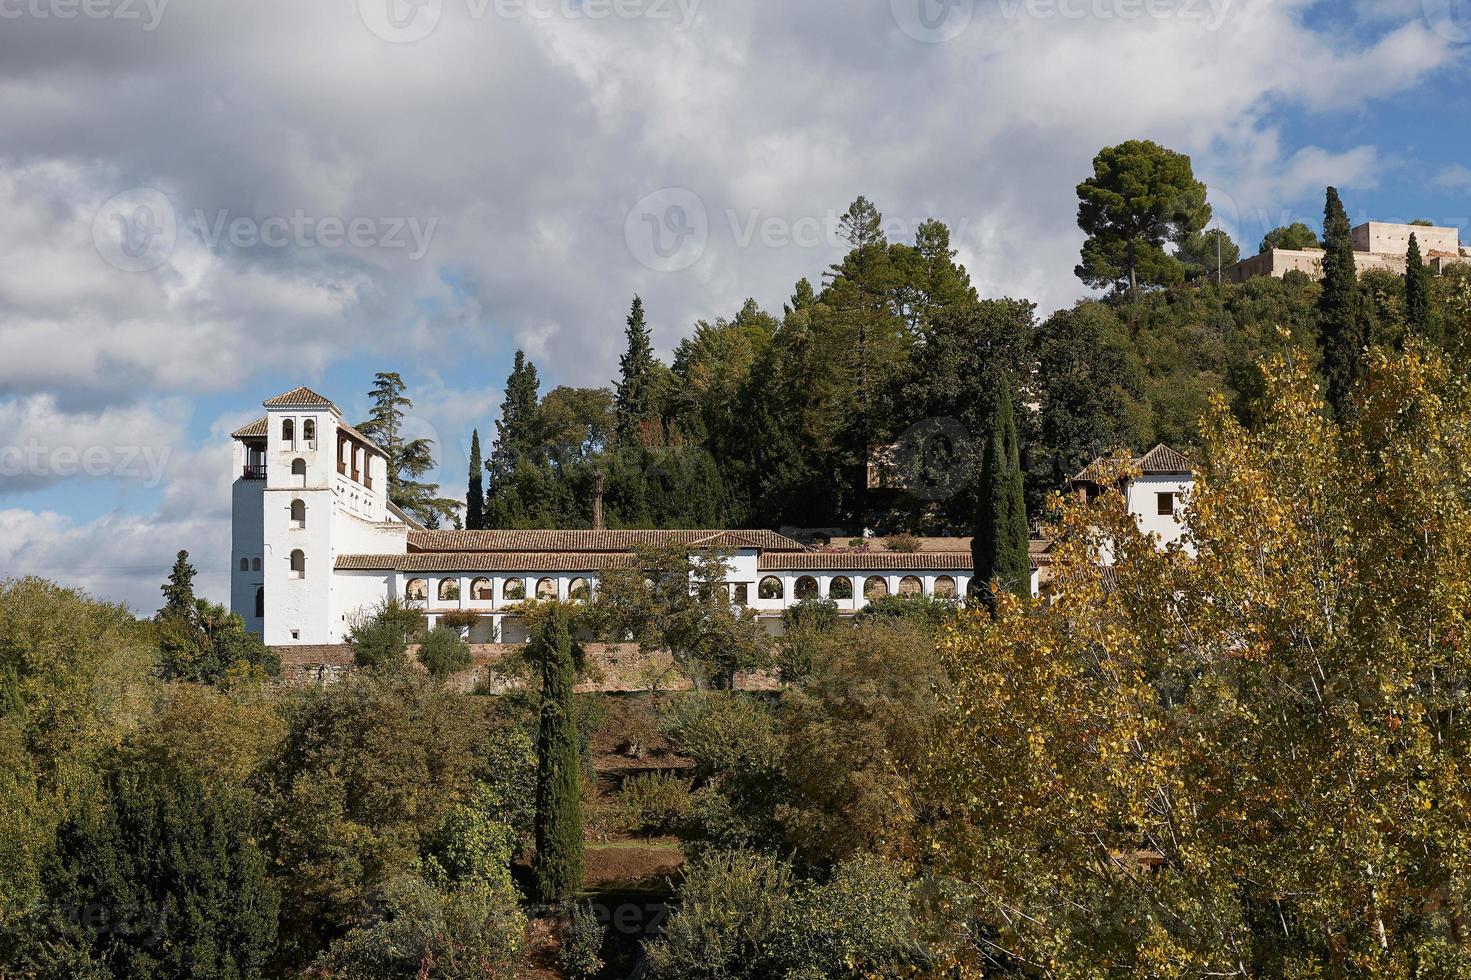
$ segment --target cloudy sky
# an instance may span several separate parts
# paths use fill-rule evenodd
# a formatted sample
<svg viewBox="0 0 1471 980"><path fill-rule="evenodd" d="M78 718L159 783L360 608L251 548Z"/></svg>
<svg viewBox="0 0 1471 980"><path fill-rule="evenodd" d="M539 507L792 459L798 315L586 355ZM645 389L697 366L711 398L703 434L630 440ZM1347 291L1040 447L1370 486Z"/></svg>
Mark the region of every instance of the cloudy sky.
<svg viewBox="0 0 1471 980"><path fill-rule="evenodd" d="M513 351L527 349L548 385L604 383L614 373L628 299L642 293L665 353L696 319L732 315L748 295L777 310L799 276L817 277L838 252L831 227L857 194L877 202L898 239L931 215L946 220L982 294L1028 296L1047 311L1079 298L1074 189L1102 145L1148 137L1190 154L1223 226L1252 251L1266 229L1297 219L1319 224L1323 185L1337 183L1352 217L1470 223L1471 154L1465 153L1471 5L1461 0L236 0L0 0L0 575L43 574L151 612L173 552L190 549L208 594L225 596L231 470L227 432L255 417L262 399L307 383L360 419L374 370L398 370L411 382L417 428L441 442L444 483L458 492L471 428L491 429Z"/></svg>

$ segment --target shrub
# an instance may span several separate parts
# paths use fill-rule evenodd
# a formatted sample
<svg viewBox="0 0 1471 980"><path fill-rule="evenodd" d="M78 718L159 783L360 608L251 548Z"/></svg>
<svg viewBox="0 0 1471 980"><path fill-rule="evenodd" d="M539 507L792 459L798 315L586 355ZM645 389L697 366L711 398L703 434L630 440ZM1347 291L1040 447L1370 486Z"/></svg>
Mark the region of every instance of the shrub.
<svg viewBox="0 0 1471 980"><path fill-rule="evenodd" d="M438 621L440 626L451 628L463 634L474 626L481 618L479 614L470 610L456 610L447 611L439 614Z"/></svg>
<svg viewBox="0 0 1471 980"><path fill-rule="evenodd" d="M690 789L687 782L669 773L651 772L633 776L624 781L618 801L617 811L620 825L629 833L664 834L673 832L690 810Z"/></svg>
<svg viewBox="0 0 1471 980"><path fill-rule="evenodd" d="M782 976L772 956L772 948L793 883L791 868L779 859L759 852L713 852L694 858L687 867L678 911L670 917L660 938L646 946L647 961L654 977L664 980L741 980Z"/></svg>
<svg viewBox="0 0 1471 980"><path fill-rule="evenodd" d="M605 931L590 903L571 907L569 917L563 928L558 956L566 974L573 980L587 980L599 973L605 964L600 955L605 938Z"/></svg>
<svg viewBox="0 0 1471 980"><path fill-rule="evenodd" d="M916 553L920 551L921 543L917 537L909 534L901 534L888 537L886 541L886 546L891 552L906 553Z"/></svg>
<svg viewBox="0 0 1471 980"><path fill-rule="evenodd" d="M426 636L419 649L419 658L432 677L441 681L468 668L472 662L472 655L469 647L456 628L446 625L439 625Z"/></svg>
<svg viewBox="0 0 1471 980"><path fill-rule="evenodd" d="M408 644L423 630L423 618L421 613L404 605L396 598L389 598L378 605L370 613L357 615L350 623L347 639L353 650L356 665L364 670L401 665L404 661Z"/></svg>

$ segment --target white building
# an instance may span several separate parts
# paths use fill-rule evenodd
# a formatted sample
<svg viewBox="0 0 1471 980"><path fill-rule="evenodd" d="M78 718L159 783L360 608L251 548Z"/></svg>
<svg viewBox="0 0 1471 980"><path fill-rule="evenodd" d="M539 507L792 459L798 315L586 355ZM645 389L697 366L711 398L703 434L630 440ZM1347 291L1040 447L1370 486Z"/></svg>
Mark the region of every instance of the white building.
<svg viewBox="0 0 1471 980"><path fill-rule="evenodd" d="M595 589L603 570L633 564L638 548L675 545L693 551L718 550L730 566L727 584L733 602L753 609L776 629L783 609L806 598L830 599L849 614L888 594L964 598L974 572L967 539L930 539L920 552L813 550L770 530L637 530L497 531L425 530L387 500L387 457L366 437L343 421L342 413L330 400L302 387L264 402L265 417L235 432L231 608L273 647L342 645L354 619L392 596L422 608L431 626L447 611L473 615L468 638L475 643L520 642L526 638L517 607L526 598L574 599ZM1179 538L1178 504L1191 488L1188 461L1163 445L1133 462L1141 475L1120 485L1143 529L1168 542ZM1102 460L1078 475L1073 484L1086 495L1104 489ZM1039 591L1038 558L1033 557L1032 594Z"/></svg>
<svg viewBox="0 0 1471 980"><path fill-rule="evenodd" d="M1183 522L1184 507L1194 487L1191 464L1183 455L1168 446L1158 445L1148 452L1129 461L1103 458L1094 461L1071 479L1073 490L1085 499L1091 500L1105 491L1116 490L1123 494L1127 511L1133 516L1143 532L1152 536L1160 547L1182 540L1186 532ZM1111 563L1110 556L1104 555L1103 563ZM1194 554L1187 540L1184 548Z"/></svg>

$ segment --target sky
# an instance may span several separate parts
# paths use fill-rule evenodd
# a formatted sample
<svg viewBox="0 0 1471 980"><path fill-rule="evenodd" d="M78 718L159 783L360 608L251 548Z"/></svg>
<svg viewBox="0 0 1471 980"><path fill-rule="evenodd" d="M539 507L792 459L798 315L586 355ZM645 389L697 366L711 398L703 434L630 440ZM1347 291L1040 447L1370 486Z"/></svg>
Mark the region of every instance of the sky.
<svg viewBox="0 0 1471 980"><path fill-rule="evenodd" d="M607 384L616 371L630 297L643 295L657 347L665 356L697 320L733 316L748 296L777 312L800 276L815 280L841 254L835 221L859 194L882 209L891 239L909 239L923 219L941 217L982 296L1028 297L1045 313L1089 294L1072 274L1080 244L1074 191L1100 147L1147 137L1191 156L1220 223L1251 255L1266 230L1298 220L1320 227L1324 186L1338 185L1352 220L1426 220L1470 230L1471 0L168 0L0 0L0 577L40 574L151 614L175 552L189 550L204 594L225 599L230 541L231 430L260 416L260 401L304 383L362 420L374 371L399 371L411 385L413 432L436 439L445 491L460 494L472 428L489 443L514 351L524 348L550 386Z"/></svg>

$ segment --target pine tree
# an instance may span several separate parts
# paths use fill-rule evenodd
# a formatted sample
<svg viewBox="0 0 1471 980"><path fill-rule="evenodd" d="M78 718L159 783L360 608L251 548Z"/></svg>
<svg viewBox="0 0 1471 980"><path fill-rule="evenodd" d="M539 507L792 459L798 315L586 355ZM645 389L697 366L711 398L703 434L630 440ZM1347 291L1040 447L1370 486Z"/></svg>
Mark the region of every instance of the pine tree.
<svg viewBox="0 0 1471 980"><path fill-rule="evenodd" d="M539 397L539 377L535 364L526 359L524 351L518 350L515 355L513 369L507 380L500 418L496 423L497 436L487 467L490 474L490 493L494 493L498 486L508 480L520 462L531 457L535 453Z"/></svg>
<svg viewBox="0 0 1471 980"><path fill-rule="evenodd" d="M369 393L373 406L369 419L358 426L388 457L388 495L393 503L425 523L457 513L459 502L438 497L439 485L415 479L434 469L433 441L427 438L405 439L403 433L404 412L414 404L407 394L407 386L399 374L391 372L375 373L374 387Z"/></svg>
<svg viewBox="0 0 1471 980"><path fill-rule="evenodd" d="M534 831L536 849L533 870L540 896L544 901L560 901L570 897L582 886L583 852L579 743L572 699L575 676L575 651L566 609L558 604L552 607L536 631L527 653L541 669L542 685L538 744L538 773Z"/></svg>
<svg viewBox="0 0 1471 980"><path fill-rule="evenodd" d="M650 329L646 325L642 299L636 295L633 300L626 326L627 349L620 359L620 376L616 390L616 438L625 445L638 445L644 424L657 418L656 363L653 352Z"/></svg>
<svg viewBox="0 0 1471 980"><path fill-rule="evenodd" d="M1324 226L1324 249L1322 291L1318 301L1319 333L1326 398L1339 418L1344 418L1350 407L1353 394L1364 373L1363 351L1367 343L1367 330L1362 310L1349 222L1336 188L1329 187L1327 191Z"/></svg>
<svg viewBox="0 0 1471 980"><path fill-rule="evenodd" d="M1440 338L1432 331L1430 304L1431 274L1429 268L1424 264L1416 235L1411 233L1409 243L1404 280L1406 325L1408 333L1438 344Z"/></svg>
<svg viewBox="0 0 1471 980"><path fill-rule="evenodd" d="M977 521L972 546L974 569L973 590L980 590L983 597L991 596L990 585L994 580L999 588L1022 596L1030 593L1029 535L1025 508L1018 442L1012 407L1009 383L1004 381L996 386L999 393L985 445L979 484Z"/></svg>
<svg viewBox="0 0 1471 980"><path fill-rule="evenodd" d="M158 612L161 618L185 621L192 619L196 606L193 584L196 573L195 568L189 563L187 550L180 550L172 567L167 583L161 586L165 601L164 607Z"/></svg>
<svg viewBox="0 0 1471 980"><path fill-rule="evenodd" d="M470 454L464 526L469 530L480 530L484 528L484 505L485 501L484 484L485 472L477 429L472 431L472 440Z"/></svg>

